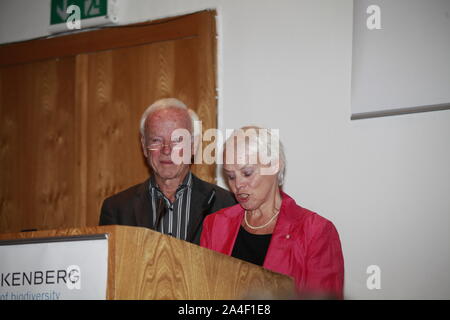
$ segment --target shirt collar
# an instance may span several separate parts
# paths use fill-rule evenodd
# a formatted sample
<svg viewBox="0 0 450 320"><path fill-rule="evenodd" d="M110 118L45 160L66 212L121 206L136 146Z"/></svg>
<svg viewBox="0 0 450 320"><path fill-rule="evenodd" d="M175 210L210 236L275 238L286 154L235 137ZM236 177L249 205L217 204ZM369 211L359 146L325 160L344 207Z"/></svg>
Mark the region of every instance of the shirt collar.
<svg viewBox="0 0 450 320"><path fill-rule="evenodd" d="M192 173L189 171L183 181L178 187L176 193L177 196L186 190L186 188L192 188ZM156 182L154 175L151 175L149 183L149 187L150 191L155 190L160 194L164 195L163 194Z"/></svg>

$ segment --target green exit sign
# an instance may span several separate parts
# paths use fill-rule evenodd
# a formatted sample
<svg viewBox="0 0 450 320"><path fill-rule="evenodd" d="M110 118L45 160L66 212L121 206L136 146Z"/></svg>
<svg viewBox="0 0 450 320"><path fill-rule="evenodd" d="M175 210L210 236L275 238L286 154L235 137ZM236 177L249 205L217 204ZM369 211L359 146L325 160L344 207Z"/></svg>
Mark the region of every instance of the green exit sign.
<svg viewBox="0 0 450 320"><path fill-rule="evenodd" d="M87 19L100 18L108 18L108 0L51 0L50 26L65 24L70 15L70 9L68 13L68 8L73 5L77 6L77 12L79 12L81 22L82 21Z"/></svg>

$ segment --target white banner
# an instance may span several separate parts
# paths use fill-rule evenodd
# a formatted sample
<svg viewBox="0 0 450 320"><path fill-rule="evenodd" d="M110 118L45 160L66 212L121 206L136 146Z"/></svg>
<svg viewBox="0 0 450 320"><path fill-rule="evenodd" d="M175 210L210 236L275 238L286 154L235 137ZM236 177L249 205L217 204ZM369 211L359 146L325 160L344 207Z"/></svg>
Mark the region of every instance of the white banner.
<svg viewBox="0 0 450 320"><path fill-rule="evenodd" d="M0 300L45 300L106 299L108 264L108 240L106 235L97 235L92 237L71 237L55 239L29 239L0 243Z"/></svg>

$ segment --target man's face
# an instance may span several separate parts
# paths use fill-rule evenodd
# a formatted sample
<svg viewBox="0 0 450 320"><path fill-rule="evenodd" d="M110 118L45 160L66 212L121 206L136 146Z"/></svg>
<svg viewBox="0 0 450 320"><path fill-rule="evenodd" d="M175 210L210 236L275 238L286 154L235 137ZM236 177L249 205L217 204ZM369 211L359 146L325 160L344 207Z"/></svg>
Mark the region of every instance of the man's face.
<svg viewBox="0 0 450 320"><path fill-rule="evenodd" d="M145 125L145 135L141 140L144 154L147 158L147 162L152 169L157 178L164 180L178 179L182 180L189 171L189 164L185 163L177 164L173 162L172 153L172 131L179 129L183 129L191 131L191 120L186 110L174 108L168 108L154 111L147 119ZM182 156L183 149L175 149L174 152L178 152L178 156ZM160 144L163 144L155 148L149 146Z"/></svg>

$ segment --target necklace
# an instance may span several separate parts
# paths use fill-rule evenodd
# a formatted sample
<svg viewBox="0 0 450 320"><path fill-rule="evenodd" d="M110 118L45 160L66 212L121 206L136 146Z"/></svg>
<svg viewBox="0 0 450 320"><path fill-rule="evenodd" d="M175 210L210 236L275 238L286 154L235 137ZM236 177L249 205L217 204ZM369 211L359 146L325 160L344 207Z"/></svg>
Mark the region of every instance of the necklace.
<svg viewBox="0 0 450 320"><path fill-rule="evenodd" d="M268 222L260 226L254 226L250 225L250 224L247 219L247 209L245 212L244 216L244 220L246 224L250 229L257 230L262 229L269 225L278 215L280 211L281 210L277 209L276 213L272 216Z"/></svg>

